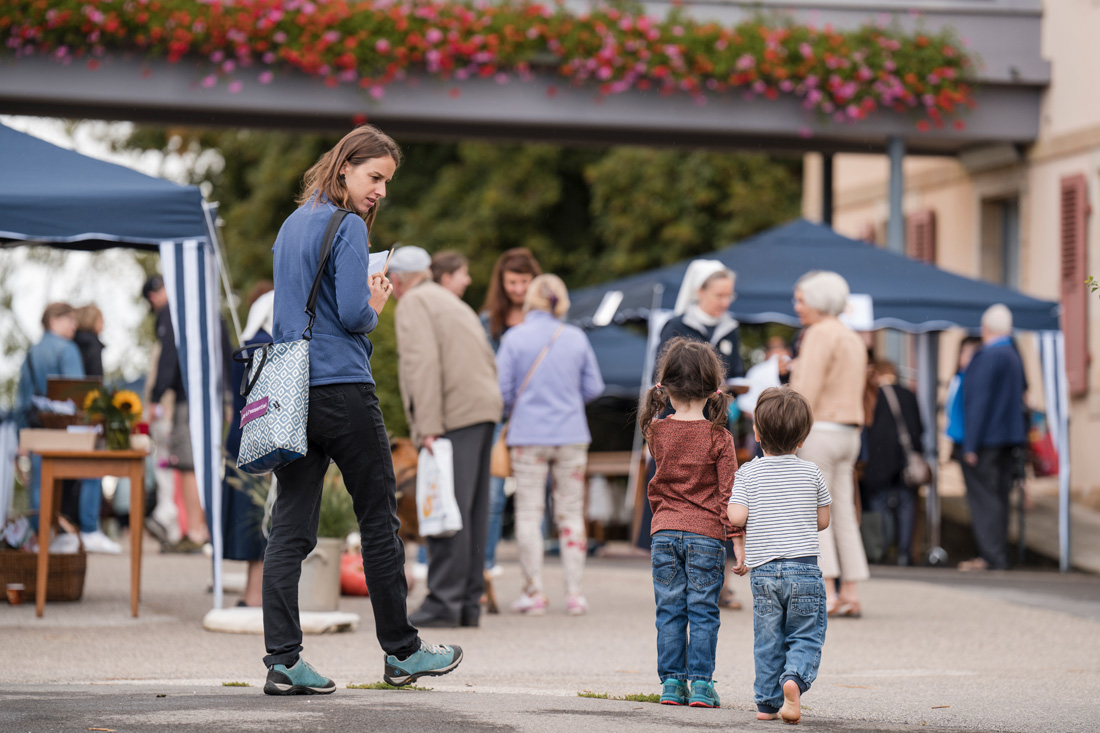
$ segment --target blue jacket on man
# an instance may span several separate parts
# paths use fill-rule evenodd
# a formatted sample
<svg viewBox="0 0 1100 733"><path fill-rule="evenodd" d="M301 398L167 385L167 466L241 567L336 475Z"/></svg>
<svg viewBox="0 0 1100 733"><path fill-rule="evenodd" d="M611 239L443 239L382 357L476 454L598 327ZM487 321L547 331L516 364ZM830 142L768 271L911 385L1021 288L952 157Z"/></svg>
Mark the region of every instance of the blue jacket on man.
<svg viewBox="0 0 1100 733"><path fill-rule="evenodd" d="M983 448L1023 445L1027 443L1024 395L1026 388L1026 381L1022 360L1011 340L1006 337L987 344L974 356L967 370L962 386L965 429L963 443L964 453L974 453Z"/></svg>
<svg viewBox="0 0 1100 733"><path fill-rule="evenodd" d="M310 385L353 383L373 383L369 361L373 346L366 336L377 326L378 315L370 305L368 232L364 220L350 213L344 218L334 239L330 257L322 277L310 347ZM309 322L304 311L317 269L323 236L329 220L336 207L328 202L315 205L310 201L300 207L283 223L273 247L275 296L274 303L274 341L280 343L300 339Z"/></svg>

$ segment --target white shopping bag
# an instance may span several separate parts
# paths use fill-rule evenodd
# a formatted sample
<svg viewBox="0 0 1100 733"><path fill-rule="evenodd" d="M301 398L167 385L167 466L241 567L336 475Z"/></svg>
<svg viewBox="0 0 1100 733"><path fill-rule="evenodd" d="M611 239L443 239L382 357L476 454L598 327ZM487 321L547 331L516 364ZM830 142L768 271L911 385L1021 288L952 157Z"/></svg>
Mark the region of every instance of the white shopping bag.
<svg viewBox="0 0 1100 733"><path fill-rule="evenodd" d="M416 495L420 535L424 537L450 537L462 530L463 526L454 491L453 445L449 439L440 438L433 442L431 453L424 447L419 452Z"/></svg>

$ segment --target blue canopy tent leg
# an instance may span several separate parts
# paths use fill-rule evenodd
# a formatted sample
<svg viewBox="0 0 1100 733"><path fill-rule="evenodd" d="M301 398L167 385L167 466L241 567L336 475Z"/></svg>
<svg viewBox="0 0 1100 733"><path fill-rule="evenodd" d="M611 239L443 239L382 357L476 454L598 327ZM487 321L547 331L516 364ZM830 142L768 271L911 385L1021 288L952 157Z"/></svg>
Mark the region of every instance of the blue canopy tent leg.
<svg viewBox="0 0 1100 733"><path fill-rule="evenodd" d="M939 331L917 333L917 396L924 429L922 451L932 470L932 480L927 489L928 493L926 503L927 544L926 559L930 565L944 565L949 558L941 545L941 506L938 488L938 385Z"/></svg>
<svg viewBox="0 0 1100 733"><path fill-rule="evenodd" d="M1057 449L1059 465L1059 500L1058 515L1059 537L1059 567L1061 572L1068 572L1072 566L1071 546L1070 501L1069 412L1065 360L1064 334L1060 331L1040 331L1039 336L1048 429Z"/></svg>
<svg viewBox="0 0 1100 733"><path fill-rule="evenodd" d="M223 607L222 559L223 555L222 519L222 379L223 365L220 332L217 262L210 239L206 238L162 243L160 248L162 268L179 356L183 381L186 389L196 477L200 498L209 518L209 529L214 553L213 572L214 606L218 609Z"/></svg>
<svg viewBox="0 0 1100 733"><path fill-rule="evenodd" d="M661 330L671 315L671 311L661 309L664 290L663 284L659 282L653 285L653 294L647 322L647 344L638 398L640 406L648 389L652 387ZM639 485L643 438L640 425L635 420L634 433L628 479L628 487L626 495L626 508L635 516L639 516L635 510L636 487Z"/></svg>

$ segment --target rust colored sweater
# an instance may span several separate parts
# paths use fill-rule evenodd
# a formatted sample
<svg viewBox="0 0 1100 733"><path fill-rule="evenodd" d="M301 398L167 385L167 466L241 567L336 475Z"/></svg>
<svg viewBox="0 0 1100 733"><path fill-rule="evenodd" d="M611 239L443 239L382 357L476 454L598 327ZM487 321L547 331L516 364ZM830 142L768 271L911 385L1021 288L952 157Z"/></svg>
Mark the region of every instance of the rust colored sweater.
<svg viewBox="0 0 1100 733"><path fill-rule="evenodd" d="M686 421L666 418L652 421L650 428L649 448L655 460L656 472L648 487L648 496L653 514L651 533L665 530L686 531L722 540L730 536L743 533L743 528L733 528L728 520L727 509L737 468L736 452L732 437L725 429L712 431L712 424L707 420Z"/></svg>

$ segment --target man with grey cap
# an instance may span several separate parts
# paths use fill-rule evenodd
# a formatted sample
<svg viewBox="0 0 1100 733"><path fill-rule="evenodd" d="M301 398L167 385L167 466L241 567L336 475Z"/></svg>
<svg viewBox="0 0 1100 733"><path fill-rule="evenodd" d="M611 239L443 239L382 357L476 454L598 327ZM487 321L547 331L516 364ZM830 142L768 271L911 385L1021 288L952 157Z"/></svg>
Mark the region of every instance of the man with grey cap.
<svg viewBox="0 0 1100 733"><path fill-rule="evenodd" d="M453 443L455 493L462 517L463 529L451 538L429 538L428 596L418 611L410 615L410 622L417 627L478 626L480 613L480 599L484 589L483 565L488 526L489 459L494 427L501 417L503 405L497 379L495 359L475 311L453 293L432 281L430 254L417 246L398 247L390 259L389 272L397 304L395 318L400 386L413 444L430 449L436 439L445 438Z"/></svg>

